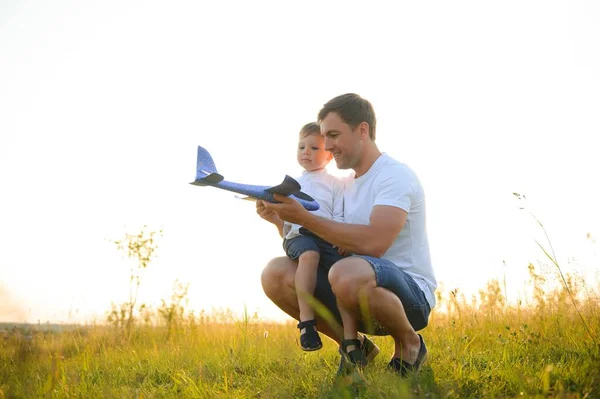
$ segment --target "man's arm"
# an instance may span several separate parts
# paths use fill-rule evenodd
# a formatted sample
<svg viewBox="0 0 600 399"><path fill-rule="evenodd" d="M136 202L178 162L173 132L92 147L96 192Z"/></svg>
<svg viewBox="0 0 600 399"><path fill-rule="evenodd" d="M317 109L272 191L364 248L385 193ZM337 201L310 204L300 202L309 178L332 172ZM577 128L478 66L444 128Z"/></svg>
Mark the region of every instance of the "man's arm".
<svg viewBox="0 0 600 399"><path fill-rule="evenodd" d="M374 207L371 213L368 225L353 224L349 224L332 221L309 214L310 217L304 221L303 226L335 246L343 249L351 253L366 255L376 257L381 257L389 248L402 229L406 221L407 213L403 209L391 206L387 206L379 205Z"/></svg>
<svg viewBox="0 0 600 399"><path fill-rule="evenodd" d="M296 201L287 197L275 194L275 199L281 203L264 203L265 208L274 211L281 220L299 224L316 234L333 245L349 252L371 256L380 257L386 252L400 232L405 223L407 216L407 212L398 207L383 205L378 205L373 208L368 225L350 224L337 222L319 217L305 210L303 206Z"/></svg>

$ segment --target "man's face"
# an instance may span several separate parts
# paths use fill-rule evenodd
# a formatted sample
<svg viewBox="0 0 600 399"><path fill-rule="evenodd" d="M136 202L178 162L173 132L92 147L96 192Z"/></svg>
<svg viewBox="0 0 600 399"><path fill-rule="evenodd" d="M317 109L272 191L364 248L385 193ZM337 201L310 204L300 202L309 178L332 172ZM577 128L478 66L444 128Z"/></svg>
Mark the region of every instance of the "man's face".
<svg viewBox="0 0 600 399"><path fill-rule="evenodd" d="M334 112L330 112L326 116L320 123L321 133L325 139L325 149L331 152L339 169L350 169L355 167L358 163L360 159L362 144L358 131L358 128L354 130L340 118L338 114Z"/></svg>
<svg viewBox="0 0 600 399"><path fill-rule="evenodd" d="M300 165L307 171L312 171L325 168L327 164L332 158L331 153L325 150L325 141L323 137L319 135L312 134L305 137L300 137L298 146L297 159Z"/></svg>

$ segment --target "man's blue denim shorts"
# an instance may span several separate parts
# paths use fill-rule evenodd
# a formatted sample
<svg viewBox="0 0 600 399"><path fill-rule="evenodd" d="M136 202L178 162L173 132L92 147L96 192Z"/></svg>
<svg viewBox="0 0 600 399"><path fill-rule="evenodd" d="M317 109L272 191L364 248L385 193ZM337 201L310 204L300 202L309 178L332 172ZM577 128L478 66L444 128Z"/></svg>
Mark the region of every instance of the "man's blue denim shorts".
<svg viewBox="0 0 600 399"><path fill-rule="evenodd" d="M430 307L423 292L410 275L390 261L383 259L360 255L352 255L366 260L373 268L376 278L376 285L387 289L396 295L400 300L410 323L415 331L421 330L427 326L430 312ZM317 272L317 282L315 292L315 297L332 312L337 321L341 324L341 317L337 305L335 297L328 279L328 271L334 263L343 258L341 255L337 255L337 260L328 265L319 265ZM359 325L359 331L373 335L390 335L385 329L374 320L371 326L367 326L363 319Z"/></svg>

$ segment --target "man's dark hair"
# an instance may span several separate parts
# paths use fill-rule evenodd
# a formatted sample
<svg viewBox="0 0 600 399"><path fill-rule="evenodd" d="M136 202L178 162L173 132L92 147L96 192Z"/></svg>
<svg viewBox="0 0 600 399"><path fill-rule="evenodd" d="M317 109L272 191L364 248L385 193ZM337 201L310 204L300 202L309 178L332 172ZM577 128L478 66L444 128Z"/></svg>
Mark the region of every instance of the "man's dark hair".
<svg viewBox="0 0 600 399"><path fill-rule="evenodd" d="M300 131L300 136L304 137L303 138L307 137L311 135L321 135L320 128L320 126L315 122L310 122L303 126Z"/></svg>
<svg viewBox="0 0 600 399"><path fill-rule="evenodd" d="M374 142L376 135L376 117L373 107L369 101L360 97L359 95L352 93L348 93L336 97L327 102L318 114L318 119L319 123L331 112L337 113L344 122L354 129L362 122L368 123L369 127L369 136Z"/></svg>

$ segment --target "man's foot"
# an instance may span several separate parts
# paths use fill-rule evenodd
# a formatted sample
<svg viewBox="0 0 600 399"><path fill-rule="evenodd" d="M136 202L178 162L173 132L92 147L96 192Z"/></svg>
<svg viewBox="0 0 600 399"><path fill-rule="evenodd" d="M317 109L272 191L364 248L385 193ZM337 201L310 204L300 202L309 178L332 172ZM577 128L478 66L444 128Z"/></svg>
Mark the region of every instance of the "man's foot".
<svg viewBox="0 0 600 399"><path fill-rule="evenodd" d="M428 353L427 348L421 335L419 333L420 343L420 348L417 357L416 361L412 364L410 364L400 358L394 357L391 359L387 366L389 370L399 374L402 377L407 377L410 373L414 373L418 371L426 359Z"/></svg>
<svg viewBox="0 0 600 399"><path fill-rule="evenodd" d="M341 347L339 349L341 356L340 364L337 373L338 376L349 374L357 367L363 368L378 355L380 351L379 347L365 336L361 344L357 339L360 349L361 350L356 352L352 351L354 355L351 358L348 353L345 353L345 348ZM348 342L346 346L350 346L353 344ZM356 342L354 342L355 346Z"/></svg>
<svg viewBox="0 0 600 399"><path fill-rule="evenodd" d="M314 351L322 348L322 342L318 333L316 329L316 320L314 319L300 322L296 327L301 330L300 341L301 348L305 351ZM304 332L301 331L304 329Z"/></svg>

